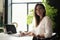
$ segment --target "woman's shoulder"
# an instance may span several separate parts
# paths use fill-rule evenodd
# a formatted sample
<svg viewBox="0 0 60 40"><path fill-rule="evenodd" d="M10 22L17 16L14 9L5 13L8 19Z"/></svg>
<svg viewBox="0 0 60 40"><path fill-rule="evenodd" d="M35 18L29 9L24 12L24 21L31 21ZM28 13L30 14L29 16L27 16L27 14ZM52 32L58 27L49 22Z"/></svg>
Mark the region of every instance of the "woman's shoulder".
<svg viewBox="0 0 60 40"><path fill-rule="evenodd" d="M52 22L51 18L49 16L45 16L44 20L50 22Z"/></svg>
<svg viewBox="0 0 60 40"><path fill-rule="evenodd" d="M44 19L50 19L50 17L49 16L45 16Z"/></svg>
<svg viewBox="0 0 60 40"><path fill-rule="evenodd" d="M49 16L45 16L45 18L49 18Z"/></svg>

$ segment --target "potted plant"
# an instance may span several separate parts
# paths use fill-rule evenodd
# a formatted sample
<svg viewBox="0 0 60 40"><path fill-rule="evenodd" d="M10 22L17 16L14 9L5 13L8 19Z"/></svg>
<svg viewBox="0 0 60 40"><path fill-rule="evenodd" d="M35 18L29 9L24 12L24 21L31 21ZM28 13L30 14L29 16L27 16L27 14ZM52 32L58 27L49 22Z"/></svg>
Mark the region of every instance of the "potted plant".
<svg viewBox="0 0 60 40"><path fill-rule="evenodd" d="M44 6L45 4L46 11L46 15L50 17L53 23L53 28L55 28L55 24L54 20L56 20L54 18L57 14L57 9L56 9L52 6L49 5L48 2L43 2ZM32 8L30 12L32 13L28 14L27 19L27 23L28 25L31 24L34 16L34 10Z"/></svg>

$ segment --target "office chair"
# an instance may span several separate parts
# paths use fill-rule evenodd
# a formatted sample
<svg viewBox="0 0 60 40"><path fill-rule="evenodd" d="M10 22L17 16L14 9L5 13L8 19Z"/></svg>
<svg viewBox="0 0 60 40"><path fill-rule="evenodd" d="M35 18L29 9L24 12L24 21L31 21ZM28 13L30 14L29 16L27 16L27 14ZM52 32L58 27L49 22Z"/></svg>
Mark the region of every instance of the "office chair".
<svg viewBox="0 0 60 40"><path fill-rule="evenodd" d="M45 38L33 37L33 40L59 40L59 38L58 34L54 33L52 33L52 37L50 38Z"/></svg>

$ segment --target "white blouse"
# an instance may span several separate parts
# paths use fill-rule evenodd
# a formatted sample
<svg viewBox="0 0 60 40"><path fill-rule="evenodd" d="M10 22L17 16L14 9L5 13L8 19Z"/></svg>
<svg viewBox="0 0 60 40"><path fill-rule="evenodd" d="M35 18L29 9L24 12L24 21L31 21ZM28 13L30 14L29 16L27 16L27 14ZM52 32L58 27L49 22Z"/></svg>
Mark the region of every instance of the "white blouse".
<svg viewBox="0 0 60 40"><path fill-rule="evenodd" d="M36 35L39 35L44 34L45 38L51 37L53 32L52 29L52 23L51 19L47 16L45 16L39 24L37 28L36 26L35 30L34 28L32 32Z"/></svg>

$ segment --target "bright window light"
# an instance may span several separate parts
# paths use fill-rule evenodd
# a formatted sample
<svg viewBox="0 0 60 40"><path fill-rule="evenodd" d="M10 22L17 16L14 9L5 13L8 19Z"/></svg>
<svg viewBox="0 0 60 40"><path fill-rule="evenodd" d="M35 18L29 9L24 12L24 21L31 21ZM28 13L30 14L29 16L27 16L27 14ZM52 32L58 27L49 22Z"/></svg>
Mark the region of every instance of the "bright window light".
<svg viewBox="0 0 60 40"><path fill-rule="evenodd" d="M17 2L42 2L42 0L13 0L11 1L16 3Z"/></svg>
<svg viewBox="0 0 60 40"><path fill-rule="evenodd" d="M25 4L13 4L12 7L12 23L15 22L19 23L18 24L17 31L27 31L27 5Z"/></svg>

